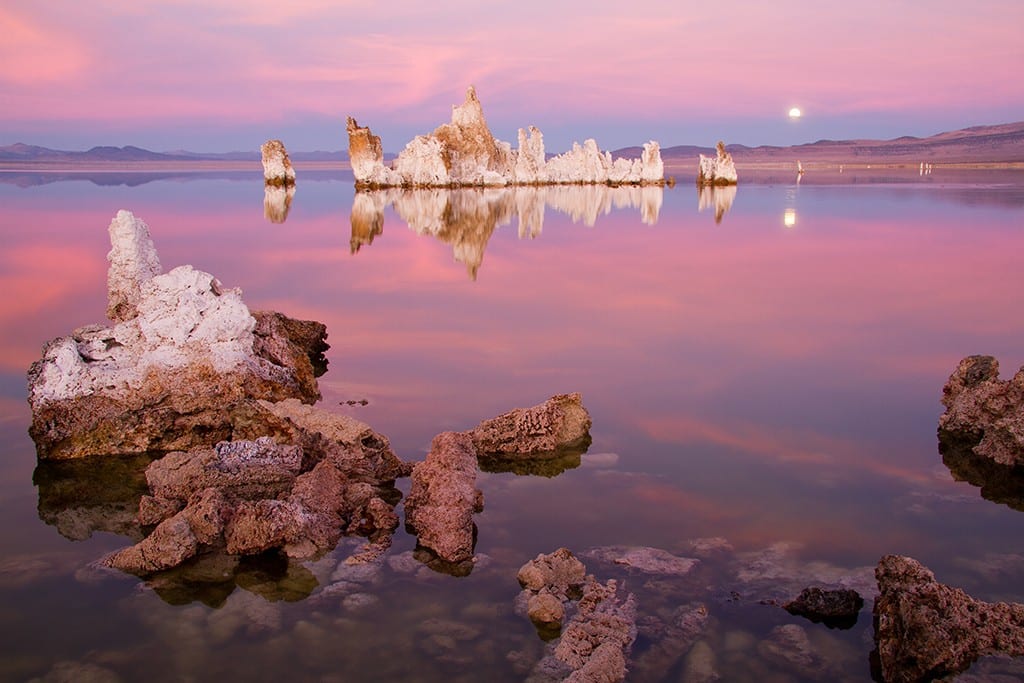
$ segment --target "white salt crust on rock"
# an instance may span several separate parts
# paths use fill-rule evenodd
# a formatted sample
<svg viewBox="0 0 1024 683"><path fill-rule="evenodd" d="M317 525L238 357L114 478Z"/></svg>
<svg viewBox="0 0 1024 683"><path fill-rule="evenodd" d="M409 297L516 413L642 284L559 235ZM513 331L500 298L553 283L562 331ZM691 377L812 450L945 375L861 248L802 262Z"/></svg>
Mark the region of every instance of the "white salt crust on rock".
<svg viewBox="0 0 1024 683"><path fill-rule="evenodd" d="M592 138L560 155L547 160L541 131L534 127L518 132L518 149L514 151L509 143L495 139L489 130L474 88L469 86L464 103L453 107L451 123L441 125L430 135L416 136L399 154L390 168L384 165L380 138L349 116L347 124L350 163L358 187L393 187L402 186L425 187L529 185L546 184L664 184L664 169L658 142L646 142L640 159L612 159L610 152L602 152Z"/></svg>

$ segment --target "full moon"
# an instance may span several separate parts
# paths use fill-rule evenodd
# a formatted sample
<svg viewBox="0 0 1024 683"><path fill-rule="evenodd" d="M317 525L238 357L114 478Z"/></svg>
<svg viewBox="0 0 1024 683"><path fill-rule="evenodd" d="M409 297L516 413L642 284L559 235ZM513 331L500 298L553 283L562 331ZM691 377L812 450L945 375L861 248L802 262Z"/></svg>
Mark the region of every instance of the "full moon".
<svg viewBox="0 0 1024 683"><path fill-rule="evenodd" d="M788 116L792 119L797 119L801 117L802 113L800 109L796 107L794 107L789 110Z"/></svg>

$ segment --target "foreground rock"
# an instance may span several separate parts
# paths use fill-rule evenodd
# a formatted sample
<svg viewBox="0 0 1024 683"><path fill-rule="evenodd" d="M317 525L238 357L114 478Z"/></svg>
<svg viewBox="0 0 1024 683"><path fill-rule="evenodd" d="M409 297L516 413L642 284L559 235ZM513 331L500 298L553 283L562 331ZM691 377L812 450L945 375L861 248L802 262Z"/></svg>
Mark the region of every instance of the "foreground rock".
<svg viewBox="0 0 1024 683"><path fill-rule="evenodd" d="M278 401L293 397L312 404L320 396L315 377L325 369L326 329L321 323L295 320L274 312L251 312L241 299L241 290L224 288L215 277L186 265L163 273L146 224L127 211L120 211L109 226L112 247L108 277L108 315L112 325L89 325L45 344L42 359L33 363L28 373L29 399L33 417L30 431L40 459L63 459L103 454L177 450L233 438L233 412L240 403L255 399Z"/></svg>
<svg viewBox="0 0 1024 683"><path fill-rule="evenodd" d="M526 595L529 615L542 637L558 636L549 647L548 653L535 667L528 680L538 683L542 681L606 682L611 683L625 679L630 651L637 635L635 599L630 595L623 595L616 581L610 580L603 584L585 573L585 567L567 548L561 548L548 555L539 555L519 569L518 579ZM557 632L564 615L576 597L575 612L559 636Z"/></svg>
<svg viewBox="0 0 1024 683"><path fill-rule="evenodd" d="M1013 603L986 603L974 599L961 590L938 583L932 573L913 558L891 555L882 558L875 570L880 593L874 604L875 638L883 680L890 682L929 681L965 671L978 657L999 653L1015 657L1024 656L1024 605Z"/></svg>
<svg viewBox="0 0 1024 683"><path fill-rule="evenodd" d="M481 460L513 460L560 459L568 451L579 453L586 451L591 441L589 433L592 422L579 393L555 395L543 403L526 409L516 409L480 423L471 433L472 440Z"/></svg>
<svg viewBox="0 0 1024 683"><path fill-rule="evenodd" d="M261 145L262 161L264 172L265 184L277 186L294 185L295 181L295 172L283 143L277 139L271 139Z"/></svg>
<svg viewBox="0 0 1024 683"><path fill-rule="evenodd" d="M628 184L664 184L664 168L658 143L646 142L640 159L612 159L609 152L601 152L592 138L561 155L547 160L542 135L534 126L518 132L519 149L514 151L509 143L496 140L490 132L474 88L469 86L464 103L453 107L451 122L440 126L429 135L416 136L399 154L390 168L384 166L381 140L366 127L360 127L353 118L348 117L349 156L357 187L441 187L466 185L489 186L573 183Z"/></svg>
<svg viewBox="0 0 1024 683"><path fill-rule="evenodd" d="M943 388L942 402L946 410L939 420L939 438L944 444L972 452L978 457L1008 468L1024 467L1024 368L1020 369L1013 378L1007 381L1000 380L998 360L990 356L977 355L963 358Z"/></svg>
<svg viewBox="0 0 1024 683"><path fill-rule="evenodd" d="M718 141L716 157L705 157L702 153L699 157L699 162L697 182L698 186L711 185L735 185L739 180L731 154L726 151L724 142Z"/></svg>
<svg viewBox="0 0 1024 683"><path fill-rule="evenodd" d="M410 494L405 502L406 526L417 538L419 545L433 552L447 567L440 565L446 573L465 574L471 569L476 533L472 515L483 511L483 494L475 486L477 472L483 461L513 461L517 459L560 458L566 451L583 452L589 445L591 420L578 393L553 396L543 403L527 409L517 409L480 423L475 429L467 432L445 432L435 437L425 461L414 465Z"/></svg>
<svg viewBox="0 0 1024 683"><path fill-rule="evenodd" d="M460 563L472 560L475 541L475 528L471 515L483 511L483 493L476 488L477 457L472 439L464 433L444 432L435 437L425 460L413 466L411 490L405 502L406 523L412 533L416 534L418 543L434 551L442 560L452 563Z"/></svg>
<svg viewBox="0 0 1024 683"><path fill-rule="evenodd" d="M221 551L231 555L257 555L274 549L296 558L316 557L334 548L343 535L362 535L385 548L399 522L393 506L401 496L392 484L397 477L408 475L410 467L394 456L386 439L351 417L323 413L293 401L280 404L263 403L249 407L266 412L251 422L265 429L270 425L284 444L269 436L219 443L214 448L196 448L186 452L173 452L154 462L145 470L150 494L139 503L140 524L156 527L145 539L106 558L105 565L143 576L175 567L203 551Z"/></svg>

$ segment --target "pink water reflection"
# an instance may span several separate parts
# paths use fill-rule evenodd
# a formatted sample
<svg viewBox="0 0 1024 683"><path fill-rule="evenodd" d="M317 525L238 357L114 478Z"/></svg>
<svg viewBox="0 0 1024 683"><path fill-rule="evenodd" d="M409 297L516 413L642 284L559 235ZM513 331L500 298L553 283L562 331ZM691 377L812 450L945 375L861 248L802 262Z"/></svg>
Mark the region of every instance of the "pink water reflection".
<svg viewBox="0 0 1024 683"><path fill-rule="evenodd" d="M591 227L549 207L540 229L520 233L516 219L500 220L480 234L468 268L464 241L416 233L392 209L385 209L382 232L351 254L351 189L340 183L299 183L286 223L263 220L261 187L163 184L159 193L110 192L111 196L70 197L57 186L31 196L7 190L4 224L13 241L0 260L0 281L12 295L0 302L2 368L13 384L47 339L101 317L105 293L106 227L117 208L129 208L149 224L165 269L187 261L242 289L248 304L328 324L330 371L320 380L325 404L361 417L389 436L402 457L418 459L438 430L465 428L510 408L534 404L555 393L580 390L594 418L594 450L620 453L619 468L650 473L620 488L616 506L646 520L682 515L745 540L777 534L824 544L837 527L858 538L865 518L882 522L882 512L847 519L863 502L815 512L813 523L789 490L864 490L878 481L895 490L959 491L958 485L936 477L935 422L941 385L961 356L993 352L1007 370L1024 364L1024 271L1017 263L1024 247L1018 211L953 203L911 201L898 193L856 190L866 203L850 205L844 190L800 188L800 221L789 231L780 220L788 189L769 186L742 187L721 223L697 211L691 187L666 190L656 224L645 224L637 208L618 208L599 214ZM913 536L907 526L886 531L893 540ZM340 406L345 400L366 398L367 407ZM14 230L20 224L47 226L38 232Z"/></svg>

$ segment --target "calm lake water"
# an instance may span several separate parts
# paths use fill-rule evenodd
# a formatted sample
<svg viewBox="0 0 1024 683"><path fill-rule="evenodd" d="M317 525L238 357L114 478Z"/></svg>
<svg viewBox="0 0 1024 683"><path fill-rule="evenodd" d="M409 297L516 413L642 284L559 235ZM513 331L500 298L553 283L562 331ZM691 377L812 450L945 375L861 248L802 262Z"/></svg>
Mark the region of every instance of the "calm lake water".
<svg viewBox="0 0 1024 683"><path fill-rule="evenodd" d="M828 629L768 604L825 580L872 586L872 568L885 553L908 554L979 599L1024 601L1024 517L1020 498L983 499L978 486L956 481L937 451L941 388L962 356L994 354L1007 378L1024 363L1024 172L891 170L802 179L780 174L746 178L734 195L699 198L693 186L611 193L607 189L355 195L350 172L301 170L285 222L274 222L257 172L171 174L0 174L0 438L0 630L0 680L24 680L63 673L119 676L123 680L517 681L542 656L544 643L515 607L517 570L525 561L564 545L581 555L598 546L648 546L695 558L695 539L723 538L686 580L649 575L582 557L597 578L622 578L638 599L641 627L633 659L647 658L630 680L691 681L696 654L688 648L656 659L659 630L682 605L704 604L709 618L700 639L723 680L870 680L871 598L852 629ZM479 563L468 577L439 574L410 558L415 540L401 529L378 572L355 575L337 566L355 547L347 542L315 564L266 558L143 580L90 568L104 554L129 543L143 462L38 467L28 431L25 372L47 340L105 318L108 223L124 207L148 223L165 269L187 262L242 290L247 304L327 324L330 368L320 380L324 407L357 416L388 437L400 458L422 460L433 435L576 390L593 417L592 444L580 464L557 474L481 473L486 510L477 516ZM808 658L780 656L771 635L788 623L804 630Z"/></svg>

